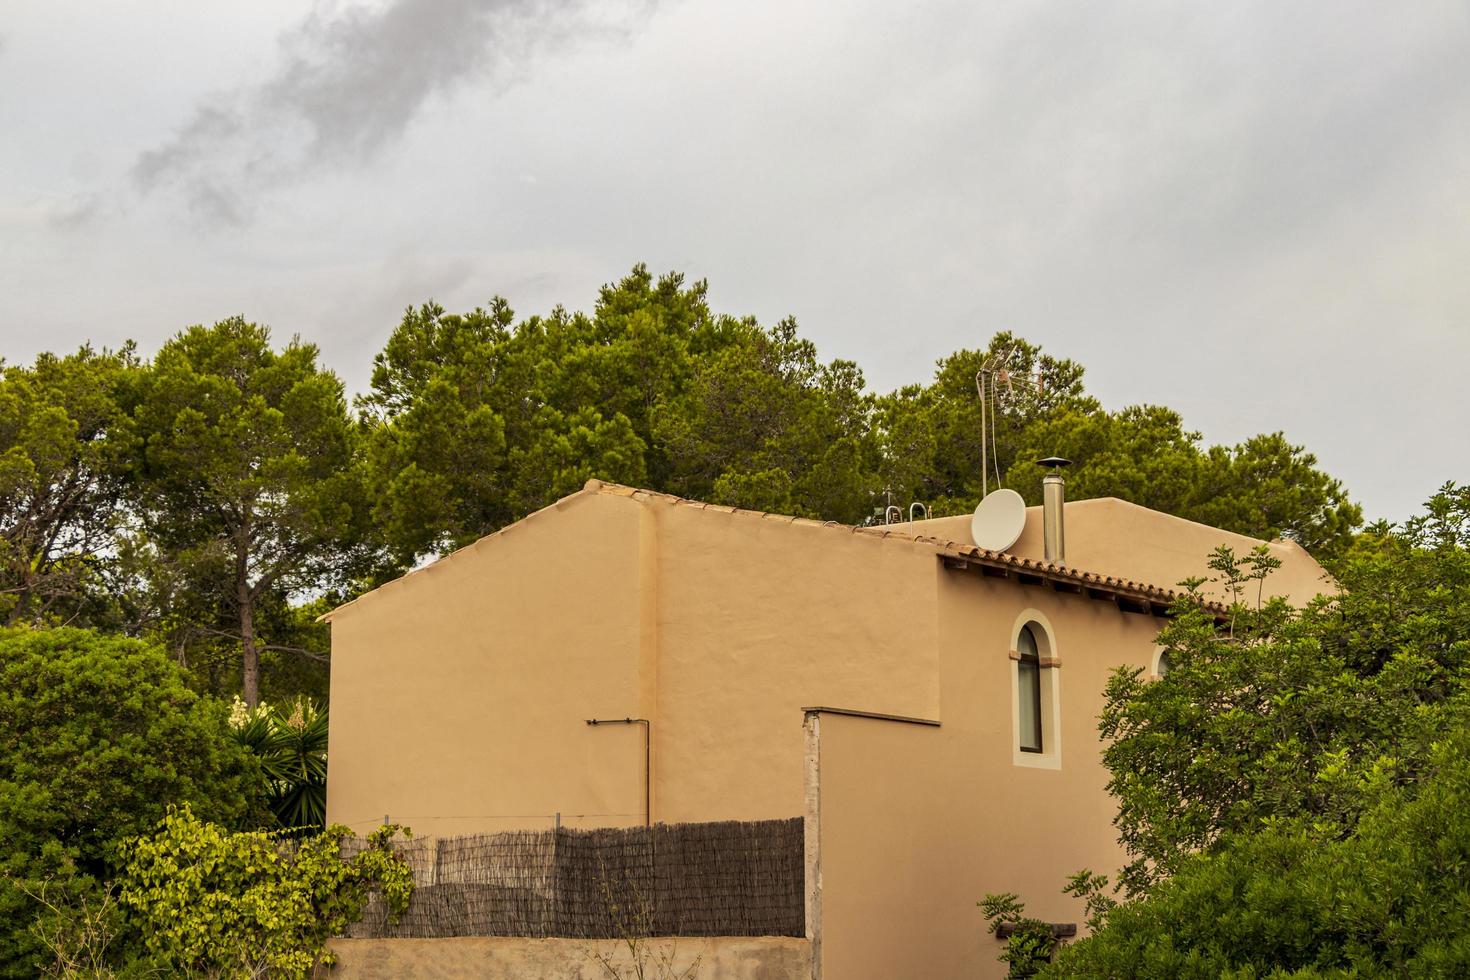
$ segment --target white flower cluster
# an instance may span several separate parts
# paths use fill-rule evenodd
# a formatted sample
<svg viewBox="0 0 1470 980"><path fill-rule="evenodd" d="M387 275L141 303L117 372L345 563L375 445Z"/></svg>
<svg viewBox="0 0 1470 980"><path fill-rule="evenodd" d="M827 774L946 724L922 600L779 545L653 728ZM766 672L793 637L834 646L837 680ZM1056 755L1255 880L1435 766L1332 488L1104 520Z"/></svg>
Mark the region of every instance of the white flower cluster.
<svg viewBox="0 0 1470 980"><path fill-rule="evenodd" d="M270 710L268 704L263 700L253 712L240 696L236 694L233 698L229 719L230 726L237 730L243 728L256 718L266 715Z"/></svg>

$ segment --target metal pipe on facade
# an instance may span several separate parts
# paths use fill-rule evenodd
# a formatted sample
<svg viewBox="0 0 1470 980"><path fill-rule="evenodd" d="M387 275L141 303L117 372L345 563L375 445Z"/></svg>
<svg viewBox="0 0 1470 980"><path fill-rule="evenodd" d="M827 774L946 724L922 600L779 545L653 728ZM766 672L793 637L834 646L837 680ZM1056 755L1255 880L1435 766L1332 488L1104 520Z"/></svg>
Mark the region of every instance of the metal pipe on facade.
<svg viewBox="0 0 1470 980"><path fill-rule="evenodd" d="M643 726L644 740L645 771L644 776L645 802L645 826L651 826L651 722L647 719L626 717L621 719L587 719L586 724L593 727L609 724L620 724L627 725L638 724Z"/></svg>

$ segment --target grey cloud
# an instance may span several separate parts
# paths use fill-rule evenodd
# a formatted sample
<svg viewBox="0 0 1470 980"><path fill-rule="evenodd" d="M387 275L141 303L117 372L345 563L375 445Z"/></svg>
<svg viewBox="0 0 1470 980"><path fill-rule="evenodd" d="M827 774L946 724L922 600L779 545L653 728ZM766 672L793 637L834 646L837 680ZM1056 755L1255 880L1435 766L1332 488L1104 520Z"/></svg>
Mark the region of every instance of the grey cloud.
<svg viewBox="0 0 1470 980"><path fill-rule="evenodd" d="M52 211L48 218L50 226L61 231L79 231L95 226L107 212L106 200L99 194L87 194L78 197Z"/></svg>
<svg viewBox="0 0 1470 980"><path fill-rule="evenodd" d="M1410 15L1372 0L1194 5L1142 0L1086 5L1055 0L670 3L649 18L636 0L610 14L595 0L339 0L255 5L183 18L63 0L5 17L0 91L35 92L6 104L7 139L0 139L0 315L7 356L135 336L149 349L180 326L238 312L313 339L356 391L404 306L431 298L461 310L503 293L521 314L585 305L635 261L710 279L715 308L771 321L793 313L826 355L855 358L879 390L931 377L934 359L1006 327L1088 366L1088 386L1109 407L1150 401L1176 408L1213 443L1285 427L1378 516L1405 517L1446 477L1470 472L1462 366L1470 359L1470 58L1470 10L1462 0L1427 0ZM245 224L231 234L180 234L179 211L210 229ZM156 40L181 58L151 57L140 38ZM99 171L123 174L123 184L89 186Z"/></svg>
<svg viewBox="0 0 1470 980"><path fill-rule="evenodd" d="M191 119L167 144L140 154L133 168L133 178L145 190L191 169L238 134L244 126L245 109L240 105L238 96L219 97L217 102L199 106Z"/></svg>
<svg viewBox="0 0 1470 980"><path fill-rule="evenodd" d="M383 7L320 8L278 39L283 57L277 71L257 84L204 100L171 139L139 155L131 171L136 188L145 193L168 187L177 189L197 218L237 225L248 219L252 195L263 186L298 179L319 170L365 164L399 139L426 104L471 83L509 84L533 56L574 39L625 34L652 8L651 0L595 5L585 0L391 0Z"/></svg>

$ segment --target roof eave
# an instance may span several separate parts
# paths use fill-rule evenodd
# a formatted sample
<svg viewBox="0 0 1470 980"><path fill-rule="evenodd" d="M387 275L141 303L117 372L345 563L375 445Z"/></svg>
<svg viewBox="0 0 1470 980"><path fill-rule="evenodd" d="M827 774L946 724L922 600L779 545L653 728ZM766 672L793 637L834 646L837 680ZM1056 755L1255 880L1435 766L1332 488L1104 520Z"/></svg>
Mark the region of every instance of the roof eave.
<svg viewBox="0 0 1470 980"><path fill-rule="evenodd" d="M938 550L945 567L966 569L972 566L997 577L1034 580L1033 584L1048 584L1058 591L1087 595L1092 598L1111 600L1123 608L1162 617L1170 615L1172 606L1187 593L1154 585L1076 569L1061 563L1040 561L1000 552L951 544ZM1229 613L1223 605L1209 600L1200 600L1200 607L1218 618Z"/></svg>

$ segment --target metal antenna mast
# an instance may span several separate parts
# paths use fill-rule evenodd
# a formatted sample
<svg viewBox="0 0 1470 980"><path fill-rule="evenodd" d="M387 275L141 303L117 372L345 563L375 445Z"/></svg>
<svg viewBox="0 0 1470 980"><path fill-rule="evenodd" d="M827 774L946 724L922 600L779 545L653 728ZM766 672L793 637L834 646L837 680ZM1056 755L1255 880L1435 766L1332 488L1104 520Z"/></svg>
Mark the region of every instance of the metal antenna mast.
<svg viewBox="0 0 1470 980"><path fill-rule="evenodd" d="M1010 368L1010 361L1016 350L1014 346L987 356L976 376L976 382L981 408L981 445L982 499L988 495L988 476L992 465L996 476L997 488L1001 487L1001 474L999 469L995 419L998 393L1014 395L1018 384L1025 390L1039 393L1042 389L1041 375L1017 374Z"/></svg>

